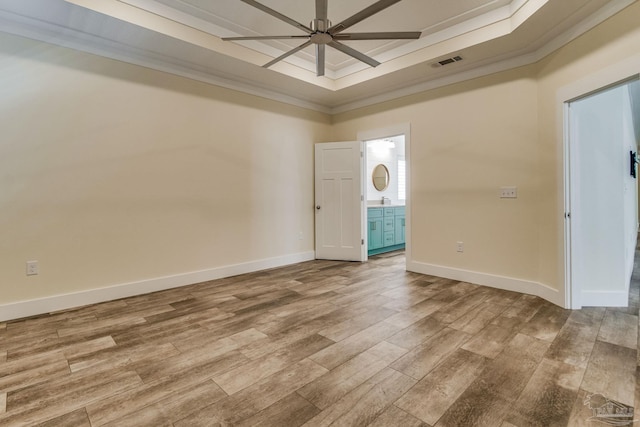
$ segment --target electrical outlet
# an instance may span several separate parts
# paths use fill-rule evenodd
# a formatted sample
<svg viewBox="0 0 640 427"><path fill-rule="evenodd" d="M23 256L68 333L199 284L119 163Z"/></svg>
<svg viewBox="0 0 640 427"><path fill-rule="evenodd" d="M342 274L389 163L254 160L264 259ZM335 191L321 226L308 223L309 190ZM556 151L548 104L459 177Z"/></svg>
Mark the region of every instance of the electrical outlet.
<svg viewBox="0 0 640 427"><path fill-rule="evenodd" d="M39 273L38 261L33 260L35 261L27 261L26 266L26 275L29 276L34 275L38 275Z"/></svg>
<svg viewBox="0 0 640 427"><path fill-rule="evenodd" d="M517 198L517 187L513 186L508 186L510 187L501 187L500 190L500 198Z"/></svg>
<svg viewBox="0 0 640 427"><path fill-rule="evenodd" d="M458 242L456 242L456 251L461 253L464 252L464 243L460 241Z"/></svg>

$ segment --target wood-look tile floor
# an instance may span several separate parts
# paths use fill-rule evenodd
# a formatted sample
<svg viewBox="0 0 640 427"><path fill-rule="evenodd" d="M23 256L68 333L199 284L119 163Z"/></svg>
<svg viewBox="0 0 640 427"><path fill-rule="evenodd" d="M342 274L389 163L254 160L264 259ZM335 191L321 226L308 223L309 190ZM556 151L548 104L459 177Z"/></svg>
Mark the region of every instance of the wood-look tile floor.
<svg viewBox="0 0 640 427"><path fill-rule="evenodd" d="M638 313L640 268L636 270L630 292L630 307L625 309L590 308L577 311L564 310L539 298L405 271L403 252L374 257L367 264L316 261L0 324L0 425L56 426L362 426L587 426L592 411L582 403L593 392L631 406L638 401Z"/></svg>

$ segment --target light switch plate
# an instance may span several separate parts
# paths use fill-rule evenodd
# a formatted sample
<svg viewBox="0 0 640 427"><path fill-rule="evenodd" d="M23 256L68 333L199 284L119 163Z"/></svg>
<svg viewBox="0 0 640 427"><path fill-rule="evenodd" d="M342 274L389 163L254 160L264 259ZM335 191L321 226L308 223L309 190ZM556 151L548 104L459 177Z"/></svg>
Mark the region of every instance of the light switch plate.
<svg viewBox="0 0 640 427"><path fill-rule="evenodd" d="M517 198L517 187L513 186L509 186L507 187L501 187L500 190L500 198Z"/></svg>

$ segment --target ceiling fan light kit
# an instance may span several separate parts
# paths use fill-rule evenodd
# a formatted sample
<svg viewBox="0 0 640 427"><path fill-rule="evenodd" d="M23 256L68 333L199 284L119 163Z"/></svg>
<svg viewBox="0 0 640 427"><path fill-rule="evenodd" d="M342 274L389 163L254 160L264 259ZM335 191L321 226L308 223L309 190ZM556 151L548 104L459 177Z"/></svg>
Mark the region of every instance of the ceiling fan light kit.
<svg viewBox="0 0 640 427"><path fill-rule="evenodd" d="M316 46L316 76L323 76L325 72L325 50L327 45L373 67L380 65L378 61L340 42L342 41L357 40L403 40L418 39L421 35L421 31L393 32L342 33L348 28L402 0L380 0L339 23L333 26L328 19L328 0L316 0L316 16L308 27L254 0L240 0L252 6L305 32L306 35L262 36L250 37L231 37L223 38L224 41L291 39L307 39L304 43L286 52L263 66L266 68L312 45Z"/></svg>

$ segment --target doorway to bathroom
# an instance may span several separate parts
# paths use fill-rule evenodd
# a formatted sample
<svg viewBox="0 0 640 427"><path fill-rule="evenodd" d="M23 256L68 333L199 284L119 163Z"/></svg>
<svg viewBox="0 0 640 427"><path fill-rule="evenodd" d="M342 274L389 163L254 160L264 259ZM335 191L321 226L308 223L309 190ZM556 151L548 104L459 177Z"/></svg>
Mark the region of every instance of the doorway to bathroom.
<svg viewBox="0 0 640 427"><path fill-rule="evenodd" d="M382 241L382 247L398 250L403 246L407 265L411 260L410 160L410 125L406 124L388 128L359 132L357 141L315 143L315 259L354 261L367 261L369 253L369 227L368 218L369 208L379 209L380 219L373 228L382 234L371 237ZM367 161L378 158L378 162L370 171L367 165ZM369 145L374 156L367 156ZM379 206L373 206L377 198ZM391 155L395 158L391 165Z"/></svg>
<svg viewBox="0 0 640 427"><path fill-rule="evenodd" d="M405 251L407 255L410 247L409 216L408 195L410 194L408 186L408 153L409 125L407 125L358 133L358 137L364 144L364 166L363 171L365 220L363 220L366 252L370 256L399 251Z"/></svg>

